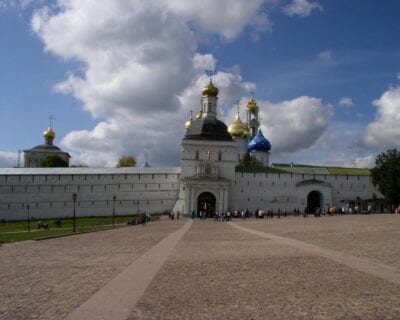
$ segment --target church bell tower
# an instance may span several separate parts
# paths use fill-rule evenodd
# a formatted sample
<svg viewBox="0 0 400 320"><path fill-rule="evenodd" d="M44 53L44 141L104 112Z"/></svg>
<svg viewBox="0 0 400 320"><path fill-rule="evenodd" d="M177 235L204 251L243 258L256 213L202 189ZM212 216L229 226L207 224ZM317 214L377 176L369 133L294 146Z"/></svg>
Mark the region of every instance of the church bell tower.
<svg viewBox="0 0 400 320"><path fill-rule="evenodd" d="M253 139L256 135L258 131L260 125L259 112L259 108L255 99L252 97L247 104L246 108L247 124L250 129L250 134Z"/></svg>

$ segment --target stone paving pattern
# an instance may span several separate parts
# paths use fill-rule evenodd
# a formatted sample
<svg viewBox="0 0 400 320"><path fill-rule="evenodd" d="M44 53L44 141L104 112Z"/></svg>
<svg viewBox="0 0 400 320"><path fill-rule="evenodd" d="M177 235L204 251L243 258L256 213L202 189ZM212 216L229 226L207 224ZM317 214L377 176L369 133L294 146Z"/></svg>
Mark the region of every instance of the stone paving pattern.
<svg viewBox="0 0 400 320"><path fill-rule="evenodd" d="M129 320L144 319L362 319L400 319L400 286L355 270L324 258L308 255L296 249L237 230L224 223L217 223L210 221L197 221L181 241L130 316ZM333 218L327 217L319 219L311 218L304 224L313 224L323 236L324 225L336 224L337 229L347 225L351 219ZM299 218L275 220L276 230L285 229L284 225L290 226L298 231L302 229L303 220ZM247 227L254 226L263 229L267 221L243 221ZM390 226L392 217L376 218L383 224ZM358 230L356 221L353 225L353 233L363 232L364 224ZM400 259L399 255L387 259L396 261ZM268 232L272 232L268 226Z"/></svg>
<svg viewBox="0 0 400 320"><path fill-rule="evenodd" d="M320 256L308 254L302 250L243 231L221 222L195 220L190 229L177 245L138 303L132 309L129 319L339 319L358 319L367 320L400 319L400 286ZM156 222L145 227L138 226L42 241L0 246L0 319L62 319L75 309L157 243L184 224L181 220ZM269 220L250 220L233 222L252 229L300 240L304 242L400 268L400 216L390 215L373 215L368 216L346 216L313 218L292 217Z"/></svg>
<svg viewBox="0 0 400 320"><path fill-rule="evenodd" d="M353 255L361 258L365 258L395 267L400 271L400 215L377 215L361 215L339 216L316 218L312 216L305 218L291 217L283 219L269 219L263 223L257 223L253 220L248 220L242 225L249 228L303 241L309 243L323 247Z"/></svg>
<svg viewBox="0 0 400 320"><path fill-rule="evenodd" d="M62 319L123 270L140 256L169 234L183 225L183 220L148 223L146 227L136 226L39 241L31 241L0 246L0 319L49 319L53 320Z"/></svg>

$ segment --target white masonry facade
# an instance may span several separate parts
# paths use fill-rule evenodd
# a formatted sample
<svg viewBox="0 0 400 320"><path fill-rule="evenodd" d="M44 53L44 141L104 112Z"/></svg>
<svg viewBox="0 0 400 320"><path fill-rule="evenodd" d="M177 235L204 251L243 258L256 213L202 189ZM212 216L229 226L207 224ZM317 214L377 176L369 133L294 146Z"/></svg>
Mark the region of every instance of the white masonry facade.
<svg viewBox="0 0 400 320"><path fill-rule="evenodd" d="M211 215L216 211L253 210L257 209L291 213L295 210L313 212L331 207L341 208L358 205L361 211L366 211L369 205L373 205L383 197L373 185L367 169L325 167L289 164L268 164L271 145L259 129L258 107L254 99L250 100L246 108L247 124L242 123L238 114L236 121L228 127L221 121L217 119L217 108L218 90L211 82L203 89L201 107L195 118L190 118L186 123L186 132L181 144L181 167L100 168L0 168L0 220L26 220L28 206L31 218L42 218L71 217L75 206L77 216L101 216L111 215L114 208L117 215L134 215L142 213L165 213L173 211L191 215L206 210ZM72 195L77 194L75 202Z"/></svg>

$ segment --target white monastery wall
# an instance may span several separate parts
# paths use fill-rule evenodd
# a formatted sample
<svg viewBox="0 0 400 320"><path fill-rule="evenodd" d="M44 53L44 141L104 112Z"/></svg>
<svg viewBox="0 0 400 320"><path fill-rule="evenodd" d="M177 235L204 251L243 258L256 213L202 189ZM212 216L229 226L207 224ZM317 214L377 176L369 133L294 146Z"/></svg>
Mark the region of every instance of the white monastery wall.
<svg viewBox="0 0 400 320"><path fill-rule="evenodd" d="M235 179L232 184L231 201L229 206L231 210L254 210L258 208L265 210L273 210L274 212L286 210L288 212L298 208L302 213L307 205L307 197L310 192L317 191L322 194L322 207L333 206L340 207L344 206L349 202L354 202L357 197L364 200L368 199L372 199L374 192L378 197L382 197L381 193L372 185L370 176L364 176L320 174L260 173L236 172Z"/></svg>
<svg viewBox="0 0 400 320"><path fill-rule="evenodd" d="M4 169L0 171L0 219L13 220L26 219L27 213L26 205L30 204L30 215L35 218L56 217L65 217L72 216L73 210L73 193L77 193L76 210L76 216L112 215L113 207L113 196L116 195L115 210L115 215L144 213L161 213L167 210L172 210L178 196L179 190L180 168L123 168L115 169L71 168L58 168L50 169L38 168L36 169Z"/></svg>
<svg viewBox="0 0 400 320"><path fill-rule="evenodd" d="M194 208L196 203L195 190L201 189L201 183L189 196L180 181L182 172L179 167L172 168L127 168L115 169L67 168L47 169L43 168L27 169L0 169L0 219L11 220L26 219L27 213L26 205L30 204L30 215L35 218L72 217L73 209L72 193L77 193L76 210L77 216L111 215L113 207L113 195L116 195L115 210L116 214L159 213L172 210L178 199L180 188L182 193L181 205L174 209L181 210L185 208ZM372 185L370 176L308 174L236 172L230 184L230 192L223 196L229 199L228 210L258 209L290 212L298 208L302 213L307 203L307 196L312 191L318 191L322 196L322 207L332 206L341 207L354 200L358 197L362 199L372 199L372 195L382 196ZM194 203L184 205L184 198ZM201 161L204 155L199 160L191 159L195 162ZM224 158L220 163L223 167ZM205 186L211 190L212 186ZM207 152L201 149L201 153Z"/></svg>

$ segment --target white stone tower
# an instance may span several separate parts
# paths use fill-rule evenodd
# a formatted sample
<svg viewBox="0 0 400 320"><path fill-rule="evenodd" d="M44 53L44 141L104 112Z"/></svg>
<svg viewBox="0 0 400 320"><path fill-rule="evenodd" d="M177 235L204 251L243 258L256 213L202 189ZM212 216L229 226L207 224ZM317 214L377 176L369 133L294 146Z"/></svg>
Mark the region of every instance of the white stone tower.
<svg viewBox="0 0 400 320"><path fill-rule="evenodd" d="M231 183L235 178L235 168L237 161L236 143L232 139L224 122L217 118L217 110L218 90L210 80L209 84L204 87L202 91L201 106L199 112L193 120L192 115L185 124L186 129L185 136L182 141L181 175L180 192L179 199L174 207L174 211L197 214L201 211L207 210L207 214L211 214L212 211L225 211L228 209L229 197L231 190Z"/></svg>

